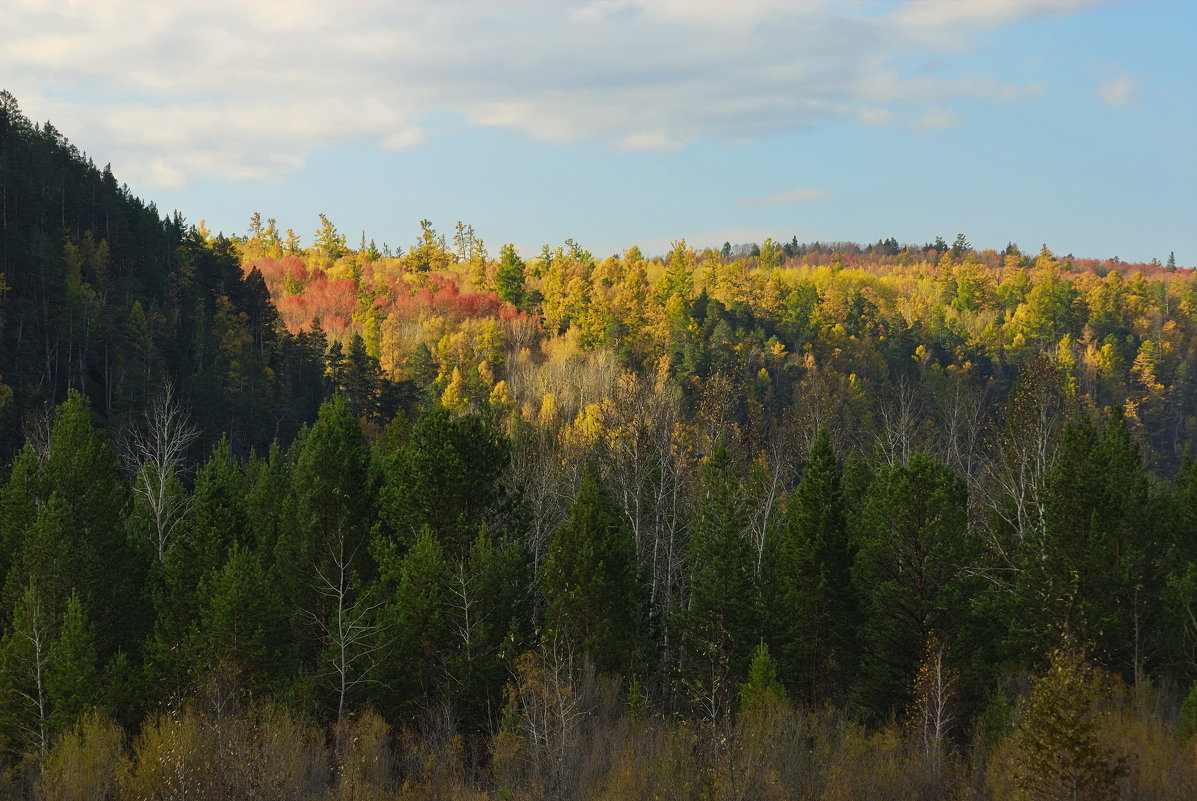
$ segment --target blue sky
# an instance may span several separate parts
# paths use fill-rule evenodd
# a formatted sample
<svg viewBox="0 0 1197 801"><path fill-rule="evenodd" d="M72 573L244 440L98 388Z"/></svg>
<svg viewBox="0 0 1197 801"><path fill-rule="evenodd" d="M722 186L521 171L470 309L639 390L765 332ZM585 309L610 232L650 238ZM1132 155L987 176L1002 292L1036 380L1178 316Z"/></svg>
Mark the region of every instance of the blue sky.
<svg viewBox="0 0 1197 801"><path fill-rule="evenodd" d="M415 240L423 217L448 234L459 219L471 224L493 254L510 240L527 255L571 237L602 257L635 244L652 254L683 238L696 247L774 239L925 242L963 232L976 247L1041 246L1081 256L1197 262L1197 5L1183 0L1092 3L1075 0L986 0L891 2L796 2L792 0L611 0L607 2L335 2L213 0L203 3L14 1L0 13L0 81L34 120L47 120L143 198L224 233L243 233L254 210L310 240L323 211L355 245L360 235L405 248Z"/></svg>

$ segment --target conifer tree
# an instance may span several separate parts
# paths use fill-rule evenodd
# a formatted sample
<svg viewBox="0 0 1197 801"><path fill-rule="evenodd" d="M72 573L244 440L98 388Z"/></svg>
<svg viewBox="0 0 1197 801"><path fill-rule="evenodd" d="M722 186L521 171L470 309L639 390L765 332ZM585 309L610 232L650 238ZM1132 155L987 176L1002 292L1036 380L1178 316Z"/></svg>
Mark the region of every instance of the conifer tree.
<svg viewBox="0 0 1197 801"><path fill-rule="evenodd" d="M517 308L522 308L524 297L525 265L512 244L507 244L500 249L500 261L495 274L495 280L496 290L500 300L511 304Z"/></svg>
<svg viewBox="0 0 1197 801"><path fill-rule="evenodd" d="M439 405L421 415L413 427L406 445L393 454L387 465L387 482L379 496L380 516L392 536L401 543L411 543L422 527L427 525L455 558L464 553L476 535L485 513L499 505L503 495L499 481L510 461L510 443L502 433L484 419L475 415L455 417L445 407Z"/></svg>
<svg viewBox="0 0 1197 801"><path fill-rule="evenodd" d="M736 678L746 673L753 641L758 641L760 611L758 607L754 553L747 536L748 521L739 496L739 490L730 456L723 446L718 447L702 468L701 502L691 533L689 558L690 578L689 604L684 613L685 644L688 678L706 713L713 720L722 720L732 711Z"/></svg>
<svg viewBox="0 0 1197 801"><path fill-rule="evenodd" d="M557 530L542 568L540 584L545 600L545 634L546 638L563 637L589 655L600 670L618 671L644 652L645 629L642 590L636 574L635 546L627 519L610 501L592 473L588 471L584 476L566 522Z"/></svg>
<svg viewBox="0 0 1197 801"><path fill-rule="evenodd" d="M197 638L197 654L206 670L221 673L230 672L238 678L243 689L253 692L277 688L288 678L291 665L289 637L283 605L254 552L234 543L223 567L202 583L200 588L201 606Z"/></svg>
<svg viewBox="0 0 1197 801"><path fill-rule="evenodd" d="M740 687L740 712L755 713L763 713L773 708L785 698L785 691L778 679L777 665L771 656L767 645L762 641L753 651L747 679Z"/></svg>
<svg viewBox="0 0 1197 801"><path fill-rule="evenodd" d="M343 395L322 404L317 421L293 447L295 453L285 518L274 548L272 573L288 608L292 610L292 633L301 647L300 656L307 661L315 658L318 648L311 620L327 620L331 601L317 589L321 582L320 576L335 573L334 554L346 553L352 561L344 568L368 581L375 572L368 553L368 535L373 523L377 471L357 420Z"/></svg>
<svg viewBox="0 0 1197 801"><path fill-rule="evenodd" d="M532 583L532 560L525 544L516 537L496 542L484 531L478 535L465 558L451 566L447 602L447 618L452 644L447 667L451 703L459 712L464 725L481 727L494 722L499 710L507 660L523 650L531 636L529 587Z"/></svg>
<svg viewBox="0 0 1197 801"><path fill-rule="evenodd" d="M153 632L146 645L145 668L149 690L167 695L183 691L195 669L196 624L202 608L201 587L225 566L232 544L247 546L249 538L243 476L226 440L223 436L198 472L189 516L177 545L168 553L154 592L155 618Z"/></svg>
<svg viewBox="0 0 1197 801"><path fill-rule="evenodd" d="M61 730L71 725L84 713L90 710L98 700L99 674L93 634L82 603L77 593L72 593L65 611L57 639L50 648L46 668L46 690L52 709L52 721L55 730Z"/></svg>
<svg viewBox="0 0 1197 801"><path fill-rule="evenodd" d="M1146 589L1162 581L1155 571L1159 558L1155 538L1142 536L1150 527L1155 510L1138 453L1120 416L1115 416L1100 435L1086 419L1069 425L1064 431L1058 457L1047 478L1043 529L1025 540L1014 633L1023 649L1047 651L1043 635L1064 628L1084 643L1099 647L1115 667L1131 677L1144 664L1146 643L1141 635L1158 611L1154 600Z"/></svg>
<svg viewBox="0 0 1197 801"><path fill-rule="evenodd" d="M779 645L788 671L783 674L791 686L800 687L814 699L850 682L849 667L853 662L857 608L850 574L853 555L845 518L841 468L825 428L820 428L806 463L801 481L791 496L781 552L772 564L777 602L770 628Z"/></svg>
<svg viewBox="0 0 1197 801"><path fill-rule="evenodd" d="M979 554L979 544L967 527L967 491L963 481L946 466L916 452L907 465L900 464L881 472L868 488L858 522L859 549L851 573L862 599L864 653L857 690L865 704L880 713L907 705L925 641L935 631L950 645L967 619L968 601L977 588L973 569Z"/></svg>
<svg viewBox="0 0 1197 801"><path fill-rule="evenodd" d="M1100 721L1095 715L1095 707L1106 690L1101 674L1094 670L1074 644L1066 643L1052 652L1048 670L1034 681L1014 735L1017 752L1015 772L1019 801L1054 801L1065 799L1101 800L1118 798L1118 780L1126 771L1124 760L1116 757L1099 739Z"/></svg>
<svg viewBox="0 0 1197 801"><path fill-rule="evenodd" d="M392 657L384 667L379 686L379 705L383 712L397 715L409 712L422 702L434 697L441 689L444 662L451 639L448 623L450 572L441 544L426 526L404 556L397 557L394 545L382 545L384 552L379 556L383 585L391 594L388 606L383 610L384 628L379 635L390 640Z"/></svg>

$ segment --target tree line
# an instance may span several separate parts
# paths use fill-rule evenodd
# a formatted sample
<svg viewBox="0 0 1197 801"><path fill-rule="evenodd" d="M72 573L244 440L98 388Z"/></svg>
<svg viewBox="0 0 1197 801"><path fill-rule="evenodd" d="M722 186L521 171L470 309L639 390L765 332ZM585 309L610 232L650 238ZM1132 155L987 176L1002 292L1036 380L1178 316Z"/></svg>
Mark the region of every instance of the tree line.
<svg viewBox="0 0 1197 801"><path fill-rule="evenodd" d="M631 250L600 262L573 241L526 264L511 245L492 261L471 228L459 226L452 249L427 221L410 253L347 244L325 216L313 252L269 221L232 240L158 216L70 148L50 126L31 126L5 95L0 122L4 210L0 412L11 460L0 484L0 726L6 794L54 797L746 798L769 797L1178 797L1197 771L1197 465L1184 455L1197 427L1192 395L1197 299L1191 273L1073 265L1050 254L974 252L962 236L933 263L911 248L777 245L698 253L679 243L662 259Z"/></svg>

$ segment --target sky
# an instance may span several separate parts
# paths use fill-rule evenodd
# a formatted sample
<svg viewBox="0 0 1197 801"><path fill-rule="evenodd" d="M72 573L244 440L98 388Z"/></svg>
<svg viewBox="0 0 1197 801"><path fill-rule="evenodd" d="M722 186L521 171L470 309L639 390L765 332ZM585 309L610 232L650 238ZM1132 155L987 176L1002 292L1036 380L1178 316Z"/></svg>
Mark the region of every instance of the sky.
<svg viewBox="0 0 1197 801"><path fill-rule="evenodd" d="M416 240L422 218L450 237L457 220L472 225L493 256L508 241L529 257L570 237L602 258L636 244L648 254L664 253L676 239L701 247L775 240L872 242L888 237L917 245L963 233L976 248L1020 247L1086 257L1197 263L1197 1L974 0L893 2L769 0L602 0L593 2L213 0L178 2L4 0L0 13L0 83L34 122L48 121L143 200L229 235L244 234L255 210L310 242L324 212L355 247L362 237L406 249Z"/></svg>

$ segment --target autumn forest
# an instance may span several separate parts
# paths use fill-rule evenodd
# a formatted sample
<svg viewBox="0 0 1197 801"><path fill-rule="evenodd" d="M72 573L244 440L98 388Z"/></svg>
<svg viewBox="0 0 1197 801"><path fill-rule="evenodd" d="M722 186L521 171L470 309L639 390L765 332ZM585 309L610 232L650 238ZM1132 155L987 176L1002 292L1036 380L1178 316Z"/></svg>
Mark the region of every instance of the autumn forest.
<svg viewBox="0 0 1197 801"><path fill-rule="evenodd" d="M773 241L595 255L573 239L532 252L486 241L471 225L410 221L412 241L386 245L322 215L285 222L254 212L243 232L215 233L139 199L50 125L32 124L5 91L0 111L0 797L72 799L1182 799L1197 786L1197 277L1172 257L1140 264L1018 247L975 249L963 233L922 243Z"/></svg>

